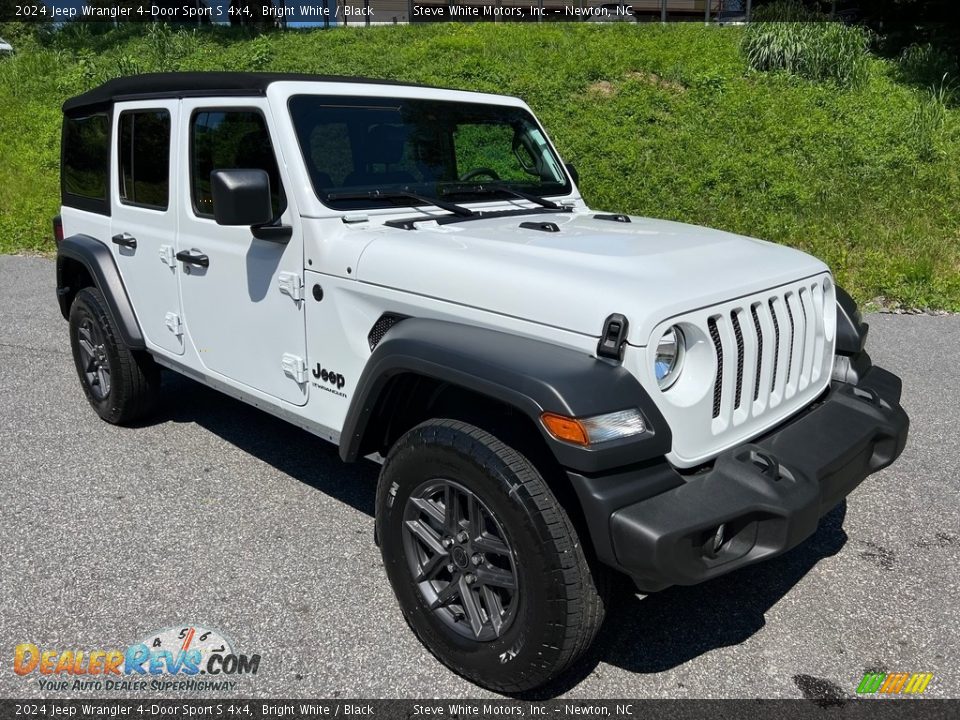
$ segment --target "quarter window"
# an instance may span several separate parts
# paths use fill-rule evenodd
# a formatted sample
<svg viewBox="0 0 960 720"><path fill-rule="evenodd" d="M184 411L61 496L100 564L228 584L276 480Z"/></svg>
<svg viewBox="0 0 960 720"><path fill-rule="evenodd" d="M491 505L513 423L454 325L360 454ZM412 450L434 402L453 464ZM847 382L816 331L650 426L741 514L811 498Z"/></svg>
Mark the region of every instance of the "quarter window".
<svg viewBox="0 0 960 720"><path fill-rule="evenodd" d="M70 206L81 206L88 205L93 210L92 203L83 203L81 200L107 202L109 143L109 118L105 112L85 116L65 118L63 129L63 162L62 189L64 197L64 204ZM73 196L73 202L66 196Z"/></svg>
<svg viewBox="0 0 960 720"><path fill-rule="evenodd" d="M205 110L196 112L193 117L191 132L191 188L194 211L198 216L213 217L213 203L210 179L211 172L220 169L261 169L267 172L270 182L274 215L278 217L286 206L278 168L264 118L259 112L246 110Z"/></svg>
<svg viewBox="0 0 960 720"><path fill-rule="evenodd" d="M119 127L120 197L123 202L153 209L166 210L169 202L169 159L171 126L169 113L165 110L125 112L121 114Z"/></svg>

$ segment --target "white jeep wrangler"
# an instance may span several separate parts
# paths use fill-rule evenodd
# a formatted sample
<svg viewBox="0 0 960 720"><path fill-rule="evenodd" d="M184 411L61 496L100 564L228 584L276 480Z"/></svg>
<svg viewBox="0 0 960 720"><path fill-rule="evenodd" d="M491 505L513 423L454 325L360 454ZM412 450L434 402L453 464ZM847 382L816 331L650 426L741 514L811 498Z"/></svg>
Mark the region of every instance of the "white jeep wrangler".
<svg viewBox="0 0 960 720"><path fill-rule="evenodd" d="M900 379L872 365L864 350L866 325L823 263L795 249L679 223L592 212L580 198L573 169L565 165L528 107L516 98L359 79L273 74L203 73L147 75L114 80L64 103L61 212L57 220L57 293L83 390L101 419L126 424L152 409L164 366L335 442L344 461L383 459L376 501L376 534L387 573L411 629L442 662L478 684L503 692L521 692L549 681L587 650L601 625L610 572L626 573L643 592L706 580L791 549L815 531L819 519L871 473L895 461L906 443L908 419L899 405Z"/></svg>

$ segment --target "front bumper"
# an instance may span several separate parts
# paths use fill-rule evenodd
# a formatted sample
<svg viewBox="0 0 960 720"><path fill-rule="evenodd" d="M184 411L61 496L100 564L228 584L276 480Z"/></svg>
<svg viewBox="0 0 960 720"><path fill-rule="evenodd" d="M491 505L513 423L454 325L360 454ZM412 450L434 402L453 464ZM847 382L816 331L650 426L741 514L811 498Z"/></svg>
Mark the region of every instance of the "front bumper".
<svg viewBox="0 0 960 720"><path fill-rule="evenodd" d="M642 591L655 591L674 584L691 585L790 550L815 532L820 519L872 473L889 465L902 453L910 421L900 405L900 380L888 372L874 366L854 385L836 382L822 399L766 436L720 454L709 471L684 477L662 461L612 476L592 477L570 473L600 559L630 575ZM717 531L723 525L722 541L717 548Z"/></svg>

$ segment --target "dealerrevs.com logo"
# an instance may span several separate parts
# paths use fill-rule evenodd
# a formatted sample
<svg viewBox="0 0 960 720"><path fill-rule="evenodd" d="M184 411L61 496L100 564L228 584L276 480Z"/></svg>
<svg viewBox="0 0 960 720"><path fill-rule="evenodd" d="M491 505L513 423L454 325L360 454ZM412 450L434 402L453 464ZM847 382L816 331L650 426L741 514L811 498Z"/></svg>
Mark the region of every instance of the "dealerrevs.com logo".
<svg viewBox="0 0 960 720"><path fill-rule="evenodd" d="M32 643L18 644L14 651L14 671L18 676L36 677L41 691L127 691L148 690L153 691L234 690L237 684L232 678L239 675L255 675L259 670L260 654L247 655L235 652L232 643L218 631L197 626L186 625L162 630L149 634L146 638L123 649L117 648L85 650L75 649L43 649Z"/></svg>

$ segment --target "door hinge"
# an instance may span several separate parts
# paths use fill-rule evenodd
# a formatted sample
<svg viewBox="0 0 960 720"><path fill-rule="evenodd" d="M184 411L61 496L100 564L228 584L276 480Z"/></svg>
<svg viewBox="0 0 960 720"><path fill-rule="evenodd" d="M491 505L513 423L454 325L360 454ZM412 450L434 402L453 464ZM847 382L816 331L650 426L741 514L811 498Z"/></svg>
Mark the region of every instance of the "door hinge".
<svg viewBox="0 0 960 720"><path fill-rule="evenodd" d="M292 354L287 353L282 356L281 363L284 373L293 379L300 385L307 383L307 367L303 358Z"/></svg>
<svg viewBox="0 0 960 720"><path fill-rule="evenodd" d="M281 272L278 276L278 283L280 292L289 295L294 301L298 302L303 299L303 281L300 275L296 273L286 272Z"/></svg>
<svg viewBox="0 0 960 720"><path fill-rule="evenodd" d="M165 316L165 324L172 333L177 336L182 336L183 332L182 322L180 317L177 313L169 312Z"/></svg>
<svg viewBox="0 0 960 720"><path fill-rule="evenodd" d="M176 263L174 248L172 245L161 245L159 249L159 254L162 262L169 267L174 268Z"/></svg>

